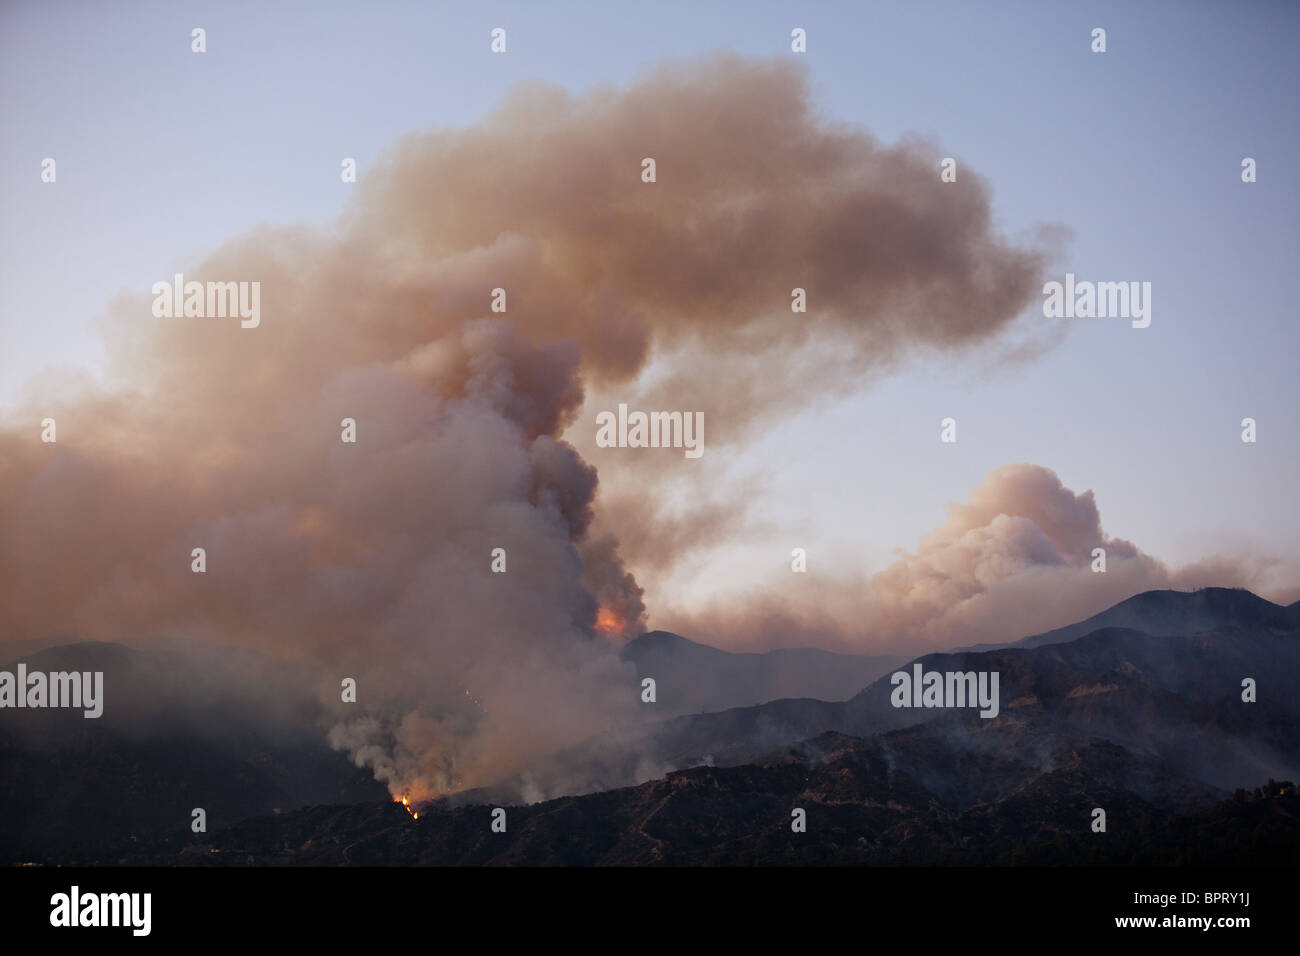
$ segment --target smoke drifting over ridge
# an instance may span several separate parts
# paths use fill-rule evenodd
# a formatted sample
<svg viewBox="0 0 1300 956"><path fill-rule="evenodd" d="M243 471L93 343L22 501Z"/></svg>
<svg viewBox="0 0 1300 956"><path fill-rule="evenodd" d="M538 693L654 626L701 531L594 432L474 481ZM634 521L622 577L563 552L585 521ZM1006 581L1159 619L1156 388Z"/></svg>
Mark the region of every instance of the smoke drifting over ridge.
<svg viewBox="0 0 1300 956"><path fill-rule="evenodd" d="M750 424L788 413L814 389L839 390L916 347L960 347L994 339L1035 296L1047 252L1006 245L991 233L988 194L969 171L960 188L939 188L936 153L920 142L891 147L815 116L803 74L790 64L722 56L660 68L627 89L573 97L549 86L522 87L480 125L410 137L366 175L336 229L264 229L232 241L184 272L190 281L260 281L262 322L254 331L224 319L155 319L145 294L116 300L105 325L113 382L45 395L10 414L0 433L0 635L14 639L58 632L111 640L161 633L260 647L358 678L358 717L338 722L330 733L399 793L421 795L498 780L522 762L637 715L633 676L595 631L601 607L629 634L645 619L642 595L611 536L591 534L596 473L561 436L581 410L585 386L632 388L652 355L672 358L655 389L675 406L703 411L734 440ZM799 285L814 300L807 315L790 314L790 290ZM58 444L39 443L37 422L57 419ZM339 442L340 419L357 420L357 445ZM191 548L207 549L207 574L190 572ZM490 316L490 293L507 289L508 312ZM659 182L641 183L640 161L655 157ZM508 573L491 573L490 551L506 548Z"/></svg>
<svg viewBox="0 0 1300 956"><path fill-rule="evenodd" d="M1013 640L1082 620L1142 591L1168 588L1190 590L1208 586L1260 588L1270 563L1216 558L1173 569L1127 540L1106 535L1093 492L1072 492L1051 469L1031 464L1010 464L992 470L971 492L968 502L950 504L946 521L922 540L914 553L899 552L896 560L874 575L829 574L814 587L777 585L746 599L666 623L716 646L744 649L807 645L866 653L923 653L962 644ZM1105 550L1105 573L1093 570L1095 548Z"/></svg>
<svg viewBox="0 0 1300 956"><path fill-rule="evenodd" d="M1177 578L1161 563L1126 540L1106 536L1092 491L1076 493L1065 487L1054 472L1040 466L1017 464L994 469L972 491L968 503L949 505L948 521L923 539L916 553L904 555L872 579L873 625L883 634L907 633L932 641L965 634L970 640L1011 639L1081 619L1142 590L1174 586ZM1105 573L1092 571L1093 551L1105 551Z"/></svg>

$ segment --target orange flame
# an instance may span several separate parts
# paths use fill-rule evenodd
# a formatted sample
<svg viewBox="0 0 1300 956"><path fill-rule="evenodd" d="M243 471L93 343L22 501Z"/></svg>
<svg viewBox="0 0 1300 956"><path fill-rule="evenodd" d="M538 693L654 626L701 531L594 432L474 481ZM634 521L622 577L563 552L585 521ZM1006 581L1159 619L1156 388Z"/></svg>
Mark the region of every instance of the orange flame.
<svg viewBox="0 0 1300 956"><path fill-rule="evenodd" d="M610 609L601 607L598 611L594 629L603 637L610 639L622 633L624 622Z"/></svg>

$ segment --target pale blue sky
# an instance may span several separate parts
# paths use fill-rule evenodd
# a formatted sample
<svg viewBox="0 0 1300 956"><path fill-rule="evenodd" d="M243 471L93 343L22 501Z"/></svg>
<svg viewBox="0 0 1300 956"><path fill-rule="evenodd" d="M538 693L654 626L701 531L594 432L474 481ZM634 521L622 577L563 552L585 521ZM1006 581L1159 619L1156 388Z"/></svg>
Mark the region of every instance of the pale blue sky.
<svg viewBox="0 0 1300 956"><path fill-rule="evenodd" d="M1145 280L1154 284L1152 327L1139 331L1118 320L1079 321L1056 349L1025 366L997 370L971 361L919 361L849 400L786 423L733 466L768 475L770 506L811 529L815 543L872 571L943 520L945 501L962 499L990 468L1017 460L1051 466L1073 490L1095 490L1106 530L1176 564L1215 553L1276 555L1300 569L1300 524L1293 498L1300 481L1295 280L1300 204L1297 199L1300 6L1290 3L746 3L707 3L7 3L0 11L0 400L10 402L28 376L50 365L98 367L103 353L90 324L119 290L140 292L184 262L260 223L329 222L350 196L338 175L340 157L356 156L362 171L403 132L477 121L518 81L543 79L576 91L629 80L664 57L733 49L746 54L789 56L789 29L804 26L815 99L829 117L862 125L887 142L911 130L933 138L990 182L999 229L1012 237L1042 222L1060 222L1074 231L1063 266L1085 278ZM938 421L951 414L961 423L957 447L937 442ZM1259 444L1242 445L1237 424L1246 415L1259 420ZM489 31L499 25L510 31L506 56L488 53ZM195 25L207 29L208 54L191 54L188 35ZM1097 25L1108 30L1108 53L1091 54L1088 34ZM40 160L57 158L58 185L40 183ZM1259 161L1259 183L1240 182L1241 157Z"/></svg>

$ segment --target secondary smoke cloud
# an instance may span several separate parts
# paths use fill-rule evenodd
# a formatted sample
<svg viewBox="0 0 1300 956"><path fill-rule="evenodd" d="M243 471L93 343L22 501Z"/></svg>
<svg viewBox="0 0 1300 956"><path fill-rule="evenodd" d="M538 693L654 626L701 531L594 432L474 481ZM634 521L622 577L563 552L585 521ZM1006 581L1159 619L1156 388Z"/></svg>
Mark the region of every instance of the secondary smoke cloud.
<svg viewBox="0 0 1300 956"><path fill-rule="evenodd" d="M1050 469L1017 463L993 470L972 490L968 504L950 504L948 520L923 540L915 554L907 554L872 579L873 624L882 633L908 633L932 642L958 636L975 640L1008 640L1086 617L1141 590L1171 586L1171 576L1164 566L1126 540L1106 536L1092 491L1075 494ZM1105 551L1106 572L1092 572L1093 551L1099 547Z"/></svg>
<svg viewBox="0 0 1300 956"><path fill-rule="evenodd" d="M921 653L962 644L1009 641L1082 620L1142 591L1163 588L1193 589L1208 586L1258 587L1258 576L1268 567L1218 558L1173 570L1129 541L1106 535L1092 491L1072 492L1048 467L1015 463L992 470L971 492L968 502L951 504L946 522L923 539L914 553L904 553L874 576L837 575L790 595L788 589L738 606L720 606L672 625L721 646L787 646L802 644L868 653ZM1093 571L1097 547L1105 551L1105 572Z"/></svg>
<svg viewBox="0 0 1300 956"><path fill-rule="evenodd" d="M235 320L153 317L146 294L115 301L104 327L113 364L110 384L40 392L0 430L0 634L22 637L59 633L112 640L163 633L260 647L359 679L356 712L343 709L331 735L400 793L422 794L492 781L533 756L634 716L638 699L630 675L596 631L636 631L644 620L642 596L611 535L591 532L596 474L561 437L580 409L586 385L635 387L648 360L665 359L655 388L710 419L712 442L735 440L750 423L787 412L813 393L841 389L914 347L951 348L991 340L1033 299L1047 253L1008 245L992 234L987 191L967 169L959 187L940 187L936 152L921 141L883 147L863 132L825 122L812 110L805 76L790 64L721 56L662 67L621 92L607 88L577 98L549 86L523 87L478 126L410 137L368 173L334 229L262 229L185 268L187 280L261 282L260 326L243 330ZM40 444L38 422L56 418L58 444ZM809 313L790 313L791 288L807 289ZM339 442L341 419L357 421L357 444ZM207 549L207 573L191 573L190 550ZM506 549L507 573L491 572L490 551ZM657 183L641 182L642 158L656 159ZM495 288L507 292L506 313L488 311Z"/></svg>

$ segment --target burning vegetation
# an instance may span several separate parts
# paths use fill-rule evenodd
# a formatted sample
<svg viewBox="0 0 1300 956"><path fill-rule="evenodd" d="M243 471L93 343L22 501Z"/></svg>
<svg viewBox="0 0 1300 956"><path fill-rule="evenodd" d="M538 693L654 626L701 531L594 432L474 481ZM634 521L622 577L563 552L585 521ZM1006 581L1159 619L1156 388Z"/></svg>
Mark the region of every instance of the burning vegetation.
<svg viewBox="0 0 1300 956"><path fill-rule="evenodd" d="M409 797L403 796L400 801L400 802L403 807L413 819L418 820L419 816L419 812L412 808L409 802Z"/></svg>

